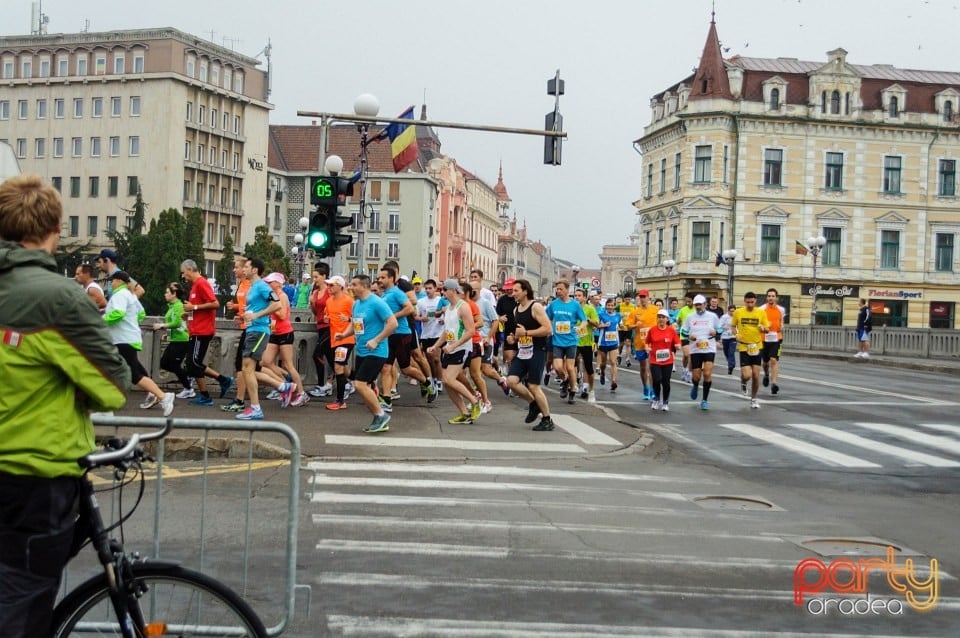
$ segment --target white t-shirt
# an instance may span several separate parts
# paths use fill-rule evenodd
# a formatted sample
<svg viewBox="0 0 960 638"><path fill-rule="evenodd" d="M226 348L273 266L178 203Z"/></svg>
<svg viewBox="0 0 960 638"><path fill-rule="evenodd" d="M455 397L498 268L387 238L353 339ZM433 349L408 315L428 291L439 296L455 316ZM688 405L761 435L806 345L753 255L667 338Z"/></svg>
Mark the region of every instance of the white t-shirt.
<svg viewBox="0 0 960 638"><path fill-rule="evenodd" d="M425 316L430 319L421 322L421 331L420 335L421 339L435 339L440 337L443 332L443 319L435 317L437 306L442 297L438 295L432 299L425 297L417 300L416 309L417 316Z"/></svg>
<svg viewBox="0 0 960 638"><path fill-rule="evenodd" d="M686 317L685 326L690 345L690 354L716 353L716 344L714 334L719 333L721 329L720 318L713 312L705 311L701 314L695 311Z"/></svg>

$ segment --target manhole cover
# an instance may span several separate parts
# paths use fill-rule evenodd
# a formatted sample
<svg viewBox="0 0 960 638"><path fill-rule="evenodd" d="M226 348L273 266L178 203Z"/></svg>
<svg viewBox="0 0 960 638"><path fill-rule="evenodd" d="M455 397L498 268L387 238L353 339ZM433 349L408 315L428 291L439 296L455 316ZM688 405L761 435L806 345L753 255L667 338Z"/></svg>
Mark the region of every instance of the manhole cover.
<svg viewBox="0 0 960 638"><path fill-rule="evenodd" d="M767 511L783 511L769 501L758 497L748 496L718 495L692 496L692 501L701 507L707 509L736 510Z"/></svg>
<svg viewBox="0 0 960 638"><path fill-rule="evenodd" d="M807 537L793 540L793 542L803 548L814 552L822 556L843 556L847 555L864 556L886 556L888 547L892 548L897 555L920 555L920 553L887 540L874 537L846 538L839 537Z"/></svg>

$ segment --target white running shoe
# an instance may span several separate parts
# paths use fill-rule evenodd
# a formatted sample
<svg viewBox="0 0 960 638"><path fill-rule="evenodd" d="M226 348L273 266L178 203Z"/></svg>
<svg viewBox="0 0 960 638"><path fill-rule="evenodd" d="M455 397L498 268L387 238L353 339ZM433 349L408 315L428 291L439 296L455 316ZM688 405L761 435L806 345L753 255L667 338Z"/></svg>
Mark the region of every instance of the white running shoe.
<svg viewBox="0 0 960 638"><path fill-rule="evenodd" d="M660 401L654 400L651 404L651 409L656 411L661 409L662 404Z"/></svg>
<svg viewBox="0 0 960 638"><path fill-rule="evenodd" d="M196 394L195 390L191 388L187 388L176 394L176 398L183 399L188 399L195 398Z"/></svg>
<svg viewBox="0 0 960 638"><path fill-rule="evenodd" d="M163 416L168 417L172 414L174 406L175 396L172 392L167 392L159 402L162 409Z"/></svg>
<svg viewBox="0 0 960 638"><path fill-rule="evenodd" d="M669 412L670 410L668 403L663 403L661 407L661 410L665 412Z"/></svg>
<svg viewBox="0 0 960 638"><path fill-rule="evenodd" d="M419 384L419 383L416 379L411 377L409 380L409 385L415 386Z"/></svg>
<svg viewBox="0 0 960 638"><path fill-rule="evenodd" d="M862 358L870 358L871 354L870 356L869 352L863 352L862 354Z"/></svg>
<svg viewBox="0 0 960 638"><path fill-rule="evenodd" d="M274 389L270 393L269 392L265 398L268 400L276 400L280 398L280 393L279 391Z"/></svg>
<svg viewBox="0 0 960 638"><path fill-rule="evenodd" d="M595 392L594 390L589 390L588 393L588 397L587 399L588 403L596 403L596 399Z"/></svg>
<svg viewBox="0 0 960 638"><path fill-rule="evenodd" d="M304 405L310 401L310 397L307 392L301 392L296 395L295 398L291 401L290 405L294 407L299 407Z"/></svg>
<svg viewBox="0 0 960 638"><path fill-rule="evenodd" d="M355 389L352 383L348 381L345 385L344 398L348 397L349 396L355 392Z"/></svg>
<svg viewBox="0 0 960 638"><path fill-rule="evenodd" d="M153 393L147 393L145 399L139 405L140 409L150 409L160 401Z"/></svg>
<svg viewBox="0 0 960 638"><path fill-rule="evenodd" d="M481 406L481 414L486 414L492 412L493 408L493 407L492 403L488 401L488 402L483 403Z"/></svg>

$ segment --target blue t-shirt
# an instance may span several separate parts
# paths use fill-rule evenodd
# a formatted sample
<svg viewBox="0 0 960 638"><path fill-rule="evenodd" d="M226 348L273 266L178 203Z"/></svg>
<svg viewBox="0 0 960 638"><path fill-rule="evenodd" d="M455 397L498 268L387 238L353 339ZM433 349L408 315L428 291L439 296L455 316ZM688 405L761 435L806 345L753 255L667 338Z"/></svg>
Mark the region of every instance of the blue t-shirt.
<svg viewBox="0 0 960 638"><path fill-rule="evenodd" d="M389 350L387 338L380 342L372 352L367 347L367 341L375 337L382 332L389 318L393 313L385 301L376 295L370 294L367 298L362 300L358 298L354 302L352 312L352 323L356 339L356 354L361 357L372 356L387 358Z"/></svg>
<svg viewBox="0 0 960 638"><path fill-rule="evenodd" d="M605 310L601 309L598 314L600 324L610 323L609 327L604 328L600 328L600 338L598 345L602 347L607 346L614 346L619 344L618 326L622 321L622 317L620 313L615 310L612 314L607 314ZM607 337L613 337L609 340Z"/></svg>
<svg viewBox="0 0 960 638"><path fill-rule="evenodd" d="M571 298L566 303L557 297L546 307L546 312L552 323L552 346L557 347L568 347L577 345L578 337L576 333L576 328L579 323L586 320L585 314L579 302Z"/></svg>
<svg viewBox="0 0 960 638"><path fill-rule="evenodd" d="M396 285L383 293L382 299L386 302L390 310L394 314L402 309L408 301L407 295ZM400 335L411 334L408 318L406 316L402 318L398 318L398 327L394 334Z"/></svg>
<svg viewBox="0 0 960 638"><path fill-rule="evenodd" d="M259 312L264 310L277 298L270 286L260 278L257 282L253 282L247 292L245 311ZM248 323L246 328L247 332L270 334L270 314L259 317Z"/></svg>

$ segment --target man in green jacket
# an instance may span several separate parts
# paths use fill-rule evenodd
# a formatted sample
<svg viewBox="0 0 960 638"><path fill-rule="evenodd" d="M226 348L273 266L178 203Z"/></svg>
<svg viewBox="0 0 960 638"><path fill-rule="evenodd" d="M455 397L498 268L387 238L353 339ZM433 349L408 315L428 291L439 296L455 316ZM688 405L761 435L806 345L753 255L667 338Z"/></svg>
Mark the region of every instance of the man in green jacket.
<svg viewBox="0 0 960 638"><path fill-rule="evenodd" d="M3 380L3 399L0 403L0 625L3 636L41 636L50 634L51 613L62 570L69 558L78 506L78 479L82 473L77 460L94 449L94 433L89 412L122 408L131 375L110 339L99 311L79 286L56 271L55 253L61 229L63 206L58 192L35 175L20 175L0 183L0 376Z"/></svg>

